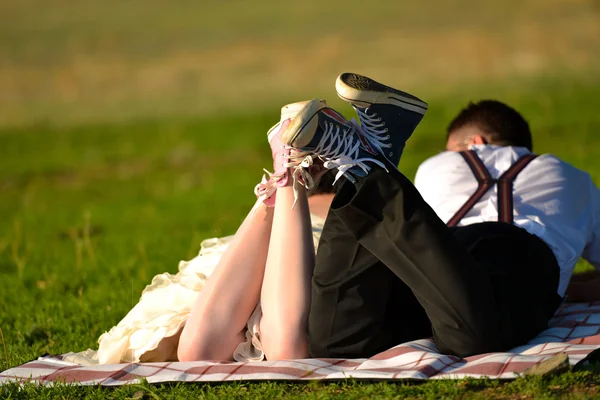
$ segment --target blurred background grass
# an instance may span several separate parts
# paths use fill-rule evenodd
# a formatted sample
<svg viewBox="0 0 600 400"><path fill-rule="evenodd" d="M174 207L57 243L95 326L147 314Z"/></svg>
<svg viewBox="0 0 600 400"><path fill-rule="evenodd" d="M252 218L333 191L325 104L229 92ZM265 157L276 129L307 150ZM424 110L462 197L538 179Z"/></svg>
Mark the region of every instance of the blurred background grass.
<svg viewBox="0 0 600 400"><path fill-rule="evenodd" d="M466 102L484 97L501 99L518 108L531 123L537 152L551 152L588 171L600 183L600 0L446 1L323 2L306 0L301 3L228 0L220 2L138 0L72 1L0 1L0 325L8 352L0 351L0 371L46 352L58 353L96 347L97 336L122 319L153 275L166 271L176 273L178 260L194 257L201 239L233 233L253 202L252 189L271 162L264 134L277 119L282 104L314 97L324 98L350 116L350 109L335 97L334 80L341 71L359 72L417 95L430 103L430 109L408 145L399 167L412 179L419 163L444 147L444 127Z"/></svg>
<svg viewBox="0 0 600 400"><path fill-rule="evenodd" d="M495 90L508 90L534 84L537 80L552 78L598 85L600 66L600 0L515 0L480 2L466 0L422 2L384 1L370 3L354 0L335 2L308 0L293 4L271 0L206 2L186 0L169 1L153 0L53 0L0 1L0 123L14 125L35 122L70 123L124 120L135 118L178 117L250 112L310 97L333 98L333 81L338 74L349 69L415 92L428 100L468 93L472 96Z"/></svg>

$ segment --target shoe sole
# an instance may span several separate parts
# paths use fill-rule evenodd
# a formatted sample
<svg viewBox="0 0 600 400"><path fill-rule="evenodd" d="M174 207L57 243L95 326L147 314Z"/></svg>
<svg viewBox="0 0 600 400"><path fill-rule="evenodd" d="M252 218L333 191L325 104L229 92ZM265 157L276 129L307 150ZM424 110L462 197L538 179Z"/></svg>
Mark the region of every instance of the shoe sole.
<svg viewBox="0 0 600 400"><path fill-rule="evenodd" d="M387 86L367 77L358 74L350 73L343 73L337 78L335 86L338 96L343 100L361 108L365 108L375 104L388 104L396 106L424 115L428 108L428 104L414 96L396 89Z"/></svg>
<svg viewBox="0 0 600 400"><path fill-rule="evenodd" d="M304 101L288 104L281 108L281 120L276 124L269 129L267 133L267 137L269 142L271 141L273 136L277 133L276 128L279 128L283 121L289 119L293 119L304 106L310 102L310 100L306 100L308 101ZM319 100L323 105L327 105L325 100Z"/></svg>
<svg viewBox="0 0 600 400"><path fill-rule="evenodd" d="M286 105L281 108L281 120L289 119L294 117L304 106L310 102L310 100L299 102L288 104Z"/></svg>
<svg viewBox="0 0 600 400"><path fill-rule="evenodd" d="M301 148L306 146L313 138L318 126L318 112L327 107L318 99L313 99L304 106L291 121L282 136L282 142L296 148Z"/></svg>

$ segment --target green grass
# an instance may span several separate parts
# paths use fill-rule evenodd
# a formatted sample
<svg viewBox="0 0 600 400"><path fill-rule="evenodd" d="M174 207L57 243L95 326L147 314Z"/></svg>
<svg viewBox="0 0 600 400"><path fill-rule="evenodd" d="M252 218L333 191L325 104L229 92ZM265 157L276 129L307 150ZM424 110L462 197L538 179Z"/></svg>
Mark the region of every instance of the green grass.
<svg viewBox="0 0 600 400"><path fill-rule="evenodd" d="M141 291L156 273L176 271L178 260L194 257L203 238L232 234L253 202L252 189L270 162L264 134L278 117L278 105L318 96L349 113L332 91L334 76L346 70L360 72L409 91L429 101L431 109L406 148L400 167L412 179L419 163L442 149L445 124L469 100L484 97L497 98L515 106L531 121L537 152L551 152L586 170L600 184L600 51L600 8L597 0L541 0L474 2L468 0L420 2L346 0L342 3L310 0L295 5L269 0L222 2L137 0L69 1L18 0L0 2L0 331L0 370L15 366L46 352L59 353L95 347L98 336L119 321L137 300ZM567 373L553 379L526 378L505 385L495 381L455 381L414 384L348 382L325 384L254 383L250 384L132 386L114 389L61 386L54 389L10 386L0 389L0 398L124 398L144 391L147 398L235 397L248 398L293 396L315 398L423 397L597 397L598 370ZM582 262L577 271L590 268Z"/></svg>
<svg viewBox="0 0 600 400"><path fill-rule="evenodd" d="M211 385L207 384L176 384L150 385L146 382L114 389L86 388L70 385L62 385L52 391L30 385L21 390L15 385L0 391L0 395L4 394L12 399L27 399L31 398L58 399L72 398L103 399L141 398L146 399L216 399L220 398L235 399L268 399L272 398L301 399L333 399L421 398L425 399L462 398L479 399L510 398L521 399L534 398L581 399L599 397L600 375L589 371L573 372L550 378L533 377L521 378L509 383L502 384L497 381L466 379L455 381L443 381L432 383L392 383L388 382L368 383L351 380L335 383L322 383L316 382L296 384L280 382L248 383L250 382Z"/></svg>
<svg viewBox="0 0 600 400"><path fill-rule="evenodd" d="M295 5L273 0L214 2L183 0L80 0L76 1L10 0L0 2L0 125L26 125L33 120L64 124L117 121L160 116L166 118L259 111L274 104L296 101L305 97L330 96L336 75L347 70L361 72L429 98L464 91L466 85L506 84L518 80L550 75L563 79L592 76L598 79L600 68L600 9L596 0L511 0L480 2L465 0L422 2L388 0L366 5L362 0L345 0L341 3L307 0Z"/></svg>
<svg viewBox="0 0 600 400"><path fill-rule="evenodd" d="M5 340L0 346L0 370L15 366L46 353L60 353L95 348L97 337L118 322L137 300L143 288L157 272L176 271L178 260L193 258L203 238L232 234L253 202L252 188L261 176L261 168L270 164L265 132L278 117L276 107L272 112L191 119L159 119L117 124L58 127L47 125L0 129L0 326ZM304 398L415 396L432 398L461 396L486 398L496 396L562 397L565 393L577 398L596 395L600 376L595 370L568 373L554 379L526 378L505 385L495 381L430 382L416 385L389 383L356 383L308 384L266 383L210 385L165 385L107 389L64 386L53 389L26 388L23 392L12 386L0 390L0 397L87 398L127 397L140 390L165 398L216 396L252 398L289 395ZM600 183L600 139L596 136L600 130L600 85L584 81L537 80L517 88L488 86L488 94L512 103L531 121L537 152L551 152L586 170ZM430 111L407 146L400 167L412 179L419 163L444 147L444 126L471 95L460 92L451 97L431 100ZM484 88L475 88L471 93L484 94ZM589 268L582 263L577 269Z"/></svg>

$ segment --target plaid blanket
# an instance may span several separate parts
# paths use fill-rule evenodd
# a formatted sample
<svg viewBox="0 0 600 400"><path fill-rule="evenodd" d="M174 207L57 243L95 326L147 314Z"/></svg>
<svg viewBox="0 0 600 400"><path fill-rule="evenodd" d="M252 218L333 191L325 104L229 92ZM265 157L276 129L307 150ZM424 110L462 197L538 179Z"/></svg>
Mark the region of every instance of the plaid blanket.
<svg viewBox="0 0 600 400"><path fill-rule="evenodd" d="M85 385L115 386L138 382L141 377L152 383L181 381L188 382L207 381L216 382L246 380L338 380L348 378L371 380L411 379L415 380L436 379L451 379L469 377L487 377L497 379L513 379L529 368L560 353L567 353L570 365L576 365L590 356L593 351L600 348L600 302L566 304L557 313L551 322L550 327L527 344L503 353L491 353L462 358L440 354L431 338L401 344L368 359L310 359L249 363L196 361L187 362L138 363L84 366L63 362L61 356L46 356L0 373L0 384L12 381L26 382L30 381L45 385L51 385L55 382L75 383Z"/></svg>

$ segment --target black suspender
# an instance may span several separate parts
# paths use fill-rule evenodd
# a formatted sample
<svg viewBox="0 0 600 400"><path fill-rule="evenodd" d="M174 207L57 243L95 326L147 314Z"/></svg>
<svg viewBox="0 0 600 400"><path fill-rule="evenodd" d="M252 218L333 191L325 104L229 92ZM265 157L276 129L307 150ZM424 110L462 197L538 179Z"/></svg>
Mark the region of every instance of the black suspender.
<svg viewBox="0 0 600 400"><path fill-rule="evenodd" d="M489 172L483 163L473 150L460 152L461 156L463 157L473 173L478 183L478 187L476 191L448 222L447 225L451 227L456 226L480 199L495 183L494 179L490 176Z"/></svg>
<svg viewBox="0 0 600 400"><path fill-rule="evenodd" d="M538 156L531 153L523 156L512 165L497 181L498 186L499 222L513 223L514 214L513 199L513 183L518 174L533 160Z"/></svg>
<svg viewBox="0 0 600 400"><path fill-rule="evenodd" d="M520 158L505 172L497 179L493 179L484 164L473 150L459 152L465 161L470 168L478 182L478 188L474 193L447 223L448 226L456 226L462 219L492 186L498 185L498 203L499 213L498 222L513 223L513 183L517 175L538 155L530 154L525 155Z"/></svg>

